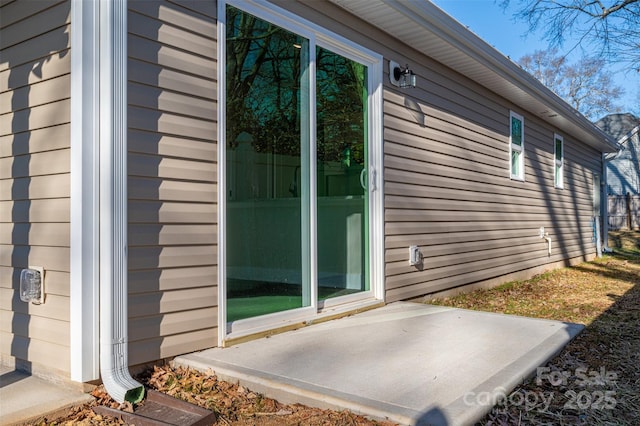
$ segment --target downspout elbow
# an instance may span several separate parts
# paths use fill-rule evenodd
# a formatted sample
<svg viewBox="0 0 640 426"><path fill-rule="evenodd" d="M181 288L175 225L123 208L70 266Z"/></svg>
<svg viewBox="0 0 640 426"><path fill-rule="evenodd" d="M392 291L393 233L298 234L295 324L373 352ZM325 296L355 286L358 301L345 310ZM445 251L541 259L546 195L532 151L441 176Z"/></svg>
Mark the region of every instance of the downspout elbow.
<svg viewBox="0 0 640 426"><path fill-rule="evenodd" d="M120 403L127 401L133 404L137 404L143 400L145 393L144 387L130 376L126 362L126 347L127 343L116 343L107 348L102 349L110 352L110 356L106 358L102 357L104 361L101 367L101 373L102 379L105 389L114 400Z"/></svg>
<svg viewBox="0 0 640 426"><path fill-rule="evenodd" d="M551 256L551 252L552 242L551 236L550 238L547 232L544 237L543 236L544 240L548 243L548 256Z"/></svg>

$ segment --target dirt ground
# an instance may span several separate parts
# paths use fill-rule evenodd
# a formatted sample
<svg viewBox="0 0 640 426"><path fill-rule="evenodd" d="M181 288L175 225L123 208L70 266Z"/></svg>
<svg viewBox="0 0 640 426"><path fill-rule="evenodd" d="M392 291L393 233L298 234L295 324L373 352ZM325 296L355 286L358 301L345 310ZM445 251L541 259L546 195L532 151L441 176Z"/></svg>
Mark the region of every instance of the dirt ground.
<svg viewBox="0 0 640 426"><path fill-rule="evenodd" d="M640 232L611 232L610 245L616 252L592 262L543 274L530 280L509 283L494 289L478 291L434 302L441 305L581 323L586 325L585 330L548 364L539 368L535 376L501 399L478 425L640 425L640 281ZM311 408L300 405L285 405L232 383L217 380L216 375L158 365L136 378L146 386L212 410L216 413L220 425L390 425L390 423L373 421L346 411L340 412ZM53 422L42 420L41 425L119 425L124 423L115 419L97 415L86 405L66 418ZM95 404L119 406L99 387L94 390ZM120 406L125 410L132 410L131 406Z"/></svg>
<svg viewBox="0 0 640 426"><path fill-rule="evenodd" d="M584 331L565 347L563 351L546 365L540 367L534 377L517 388L498 403L478 425L640 425L640 231L611 232L610 245L616 252L592 262L543 274L530 280L510 283L491 290L479 291L435 302L442 305L581 323L586 325Z"/></svg>

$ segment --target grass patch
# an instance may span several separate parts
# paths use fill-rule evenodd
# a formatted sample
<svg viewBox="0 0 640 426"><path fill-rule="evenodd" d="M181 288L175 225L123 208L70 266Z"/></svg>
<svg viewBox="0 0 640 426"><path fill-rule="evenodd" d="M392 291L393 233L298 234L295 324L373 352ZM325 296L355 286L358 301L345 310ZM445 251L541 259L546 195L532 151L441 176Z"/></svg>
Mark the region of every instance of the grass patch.
<svg viewBox="0 0 640 426"><path fill-rule="evenodd" d="M640 285L640 232L611 232L610 245L616 253L579 266L552 271L525 281L514 281L489 290L483 290L430 302L439 305L586 324L586 329L556 357L545 366L548 370L518 387L506 399L505 403L498 404L479 424L488 425L532 424L539 425L623 425L640 424Z"/></svg>

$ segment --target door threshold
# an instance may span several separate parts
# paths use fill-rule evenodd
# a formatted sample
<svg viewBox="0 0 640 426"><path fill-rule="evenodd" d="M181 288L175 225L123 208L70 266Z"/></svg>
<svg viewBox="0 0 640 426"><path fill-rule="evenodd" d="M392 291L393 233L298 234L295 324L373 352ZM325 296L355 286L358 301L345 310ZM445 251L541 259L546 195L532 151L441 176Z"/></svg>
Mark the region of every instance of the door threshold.
<svg viewBox="0 0 640 426"><path fill-rule="evenodd" d="M385 305L384 301L377 299L367 299L354 302L336 305L326 308L319 312L313 317L302 320L298 318L287 321L280 325L267 325L263 328L259 329L255 328L231 333L221 342L221 347L228 347L254 340L267 337L312 325L352 315L374 309Z"/></svg>

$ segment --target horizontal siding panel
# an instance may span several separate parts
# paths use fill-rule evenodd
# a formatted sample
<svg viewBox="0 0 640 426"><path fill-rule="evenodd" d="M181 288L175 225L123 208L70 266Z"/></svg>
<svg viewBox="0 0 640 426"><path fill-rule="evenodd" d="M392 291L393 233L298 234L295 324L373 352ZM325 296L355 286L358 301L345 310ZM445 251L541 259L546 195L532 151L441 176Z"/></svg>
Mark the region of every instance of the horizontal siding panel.
<svg viewBox="0 0 640 426"><path fill-rule="evenodd" d="M135 224L129 226L129 246L139 246L178 245L217 244L217 225L185 225Z"/></svg>
<svg viewBox="0 0 640 426"><path fill-rule="evenodd" d="M214 202L217 200L216 185L212 183L191 182L171 181L158 179L135 177L130 177L128 189L130 199L147 200L181 201L204 202Z"/></svg>
<svg viewBox="0 0 640 426"><path fill-rule="evenodd" d="M203 2L200 0L171 0L171 2L185 8L199 13L209 18L217 18L217 8L215 2Z"/></svg>
<svg viewBox="0 0 640 426"><path fill-rule="evenodd" d="M186 224L193 223L215 223L217 220L217 205L210 203L190 203L147 201L134 200L129 201L129 223L182 223Z"/></svg>
<svg viewBox="0 0 640 426"><path fill-rule="evenodd" d="M217 327L217 309L216 307L201 309L195 309L187 311L137 318L131 318L129 322L129 342L133 342L146 339L150 336L162 336L173 335L181 333L186 333L197 330L212 329ZM210 344L215 346L215 341Z"/></svg>
<svg viewBox="0 0 640 426"><path fill-rule="evenodd" d="M1 135L7 135L11 133L18 133L66 123L70 122L70 99L60 100L60 101L38 106L27 110L23 110L6 114L0 116L0 129Z"/></svg>
<svg viewBox="0 0 640 426"><path fill-rule="evenodd" d="M580 229L591 229L591 217L584 217L578 221L572 221L565 224L559 224L550 220L546 221L524 222L519 221L511 222L500 222L496 221L484 222L456 222L448 221L438 222L391 222L385 223L385 235L389 236L398 235L406 235L436 233L443 233L447 232L452 234L476 231L480 232L495 231L518 230L536 230L541 226L548 228L556 227L564 229L574 226Z"/></svg>
<svg viewBox="0 0 640 426"><path fill-rule="evenodd" d="M213 139L206 141L190 139L151 132L146 132L133 129L129 129L128 136L128 148L130 152L134 152L167 156L205 161L212 163L216 162L217 158L217 145Z"/></svg>
<svg viewBox="0 0 640 426"><path fill-rule="evenodd" d="M213 100L198 98L178 93L168 91L155 87L142 85L135 83L130 83L128 89L128 101L130 105L177 114L185 115L211 121L217 119L217 104Z"/></svg>
<svg viewBox="0 0 640 426"><path fill-rule="evenodd" d="M25 268L30 265L37 266L42 266L46 270L52 270L64 272L69 272L69 249L64 247L30 246L17 246L5 245L2 249L2 253L0 253L0 265Z"/></svg>
<svg viewBox="0 0 640 426"><path fill-rule="evenodd" d="M413 222L435 222L442 221L479 222L484 221L491 222L495 221L502 222L551 221L553 216L557 220L570 220L576 217L576 213L571 211L565 212L557 212L552 216L546 212L534 213L529 211L525 213L483 212L450 211L440 210L415 210L392 209L389 208L385 210L385 221L390 222L406 221Z"/></svg>
<svg viewBox="0 0 640 426"><path fill-rule="evenodd" d="M36 70L33 63L29 63L17 66L12 63L10 69L0 70L0 92L4 92L11 89L17 89L24 86L64 75L70 72L70 55L69 50L64 50L55 55L51 56L45 61L40 61Z"/></svg>
<svg viewBox="0 0 640 426"><path fill-rule="evenodd" d="M9 2L0 9L0 14L2 17L0 26L3 30L9 26L27 18L35 16L47 9L52 7L59 3L63 3L67 0L41 0L37 1L19 1Z"/></svg>
<svg viewBox="0 0 640 426"><path fill-rule="evenodd" d="M0 61L0 71L40 60L44 61L50 56L68 54L67 50L70 46L69 33L70 25L61 22L59 26L52 30L2 50Z"/></svg>
<svg viewBox="0 0 640 426"><path fill-rule="evenodd" d="M216 28L215 21L204 17L199 14L180 4L184 2L179 1L163 2L150 2L147 0L129 0L128 4L129 10L154 18L164 22L169 22L173 25L190 31L211 39L215 39L216 35ZM214 14L209 16L215 16L216 8L216 4L203 4L208 2L195 1L190 3L194 3L200 6L205 6L199 8L201 13L204 9L209 13L213 12Z"/></svg>
<svg viewBox="0 0 640 426"><path fill-rule="evenodd" d="M217 327L212 329L202 330L181 334L151 338L146 340L137 341L129 343L129 365L135 365L172 357L183 354L213 347L217 344Z"/></svg>
<svg viewBox="0 0 640 426"><path fill-rule="evenodd" d="M476 200L502 202L508 202L513 204L532 205L554 205L558 203L570 204L574 203L583 204L591 204L591 194L577 193L575 201L568 197L569 193L561 190L544 191L540 188L533 187L524 194L517 194L512 186L498 184L490 182L480 182L430 174L399 170L394 168L387 168L385 172L385 195L400 195L427 196L435 198L462 200ZM509 182L505 179L495 178L496 182L504 183ZM440 169L428 170L437 173Z"/></svg>
<svg viewBox="0 0 640 426"><path fill-rule="evenodd" d="M0 93L0 114L4 114L18 111L27 108L31 108L71 97L70 96L70 75L68 74L59 77L16 89Z"/></svg>
<svg viewBox="0 0 640 426"><path fill-rule="evenodd" d="M129 52L129 56L137 60L155 64L184 73L213 80L215 80L217 75L217 63L213 57L206 57L195 55L191 52L180 50L166 45L160 44L156 41L146 39L130 34L128 40Z"/></svg>
<svg viewBox="0 0 640 426"><path fill-rule="evenodd" d="M159 43L177 48L207 58L213 58L216 54L216 47L211 38L205 37L191 31L187 31L178 27L174 26L169 23L160 21L137 13L128 13L128 29L129 33L155 41Z"/></svg>
<svg viewBox="0 0 640 426"><path fill-rule="evenodd" d="M2 226L0 233L0 244L27 245L44 246L69 247L70 237L70 227L68 223L10 223Z"/></svg>
<svg viewBox="0 0 640 426"><path fill-rule="evenodd" d="M525 258L529 257L540 258L548 254L546 241L538 238L538 242L531 244L514 245L498 249L487 248L486 250L464 253L451 253L444 255L435 250L423 261L424 269L430 279L437 279L472 271L501 266L512 263L511 257ZM407 255L396 250L388 253L385 259L387 263L385 270L386 276L391 276L415 272L415 267L409 265ZM561 252L568 247L579 245L580 241L574 241L573 244L562 247L552 247L552 254ZM457 265L456 272L450 268ZM586 240L583 245L586 247Z"/></svg>
<svg viewBox="0 0 640 426"><path fill-rule="evenodd" d="M0 39L0 49L4 49L20 42L54 30L58 27L69 23L70 7L70 2L64 2L32 15L27 19L17 22L16 17L18 10L13 10L5 11L8 7L3 7L0 11L2 15L2 36ZM38 5L34 5L32 0L30 5L34 6L31 11L39 9ZM22 16L25 16L29 11L22 9ZM5 12L14 16L7 16L7 22L5 22ZM11 21L13 25L6 26Z"/></svg>
<svg viewBox="0 0 640 426"><path fill-rule="evenodd" d="M41 364L68 374L70 365L69 347L49 342L17 336L4 332L0 332L0 352L20 359L27 360L32 363Z"/></svg>
<svg viewBox="0 0 640 426"><path fill-rule="evenodd" d="M217 164L217 97L216 26L214 20L173 2L135 2L129 3L129 151L129 301L129 359L131 364L147 362L214 346L217 342ZM196 6L207 8L216 4L199 2Z"/></svg>
<svg viewBox="0 0 640 426"><path fill-rule="evenodd" d="M445 228L441 229L441 233L436 233L433 224L428 224L425 228L434 233L412 233L396 235L389 233L385 239L385 248L389 250L401 247L406 248L412 245L427 246L429 250L439 253L450 250L447 246L452 245L458 253L474 250L508 246L520 243L532 242L533 240L542 241L538 234L539 226L521 227L517 229L502 229L496 224L496 230L468 231L455 232L457 223L453 223ZM568 227L545 226L545 230L555 239L555 235L572 235L588 233L592 231L591 225L582 227L577 225Z"/></svg>
<svg viewBox="0 0 640 426"><path fill-rule="evenodd" d="M197 97L208 99L215 100L217 95L216 86L215 82L210 79L203 78L144 62L129 58L128 65L128 73L129 81L157 87Z"/></svg>
<svg viewBox="0 0 640 426"><path fill-rule="evenodd" d="M508 121L504 121L503 128L500 121L495 120L502 116L503 107L496 103L492 105L495 108L486 108L492 103L490 99L474 92L461 90L453 85L449 80L443 78L441 84L429 81L431 76L436 76L432 69L422 69L425 71L420 71L419 66L417 65L411 69L420 76L425 76L424 83L419 86L424 87L428 87L427 91L420 88L416 94L411 96L417 99L429 99L430 106L426 105L420 109L427 114L433 114L433 110L441 110L445 112L453 112L459 116L464 116L468 123L476 123L485 125L490 129L499 132L507 130ZM488 127L490 124L494 127Z"/></svg>
<svg viewBox="0 0 640 426"><path fill-rule="evenodd" d="M129 170L130 176L136 176L155 177L171 179L189 180L205 182L216 182L216 168L210 163L199 161L186 160L170 158L165 158L158 156L134 154L129 154L128 158Z"/></svg>
<svg viewBox="0 0 640 426"><path fill-rule="evenodd" d="M66 148L70 148L70 125L66 123L61 125L15 134L7 135L0 137L0 157L16 156Z"/></svg>
<svg viewBox="0 0 640 426"><path fill-rule="evenodd" d="M57 175L40 176L12 179L8 179L0 180L0 200L30 200L48 198L68 198L70 195L70 178L69 174L55 174Z"/></svg>
<svg viewBox="0 0 640 426"><path fill-rule="evenodd" d="M202 267L161 269L134 271L129 270L129 294L176 290L187 287L191 288L200 287L215 287L217 284L218 267L214 266L204 266Z"/></svg>
<svg viewBox="0 0 640 426"><path fill-rule="evenodd" d="M207 140L215 137L217 130L216 122L176 115L158 111L129 106L128 111L128 115L129 127L141 130L177 135Z"/></svg>
<svg viewBox="0 0 640 426"><path fill-rule="evenodd" d="M387 128L385 131L385 139L388 143L385 146L385 153L394 154L403 157L403 153L398 149L411 149L412 152L420 152L420 157L410 157L424 161L428 161L432 158L437 159L444 157L450 159L453 165L463 161L485 165L495 165L496 161L504 160L509 157L505 155L505 150L495 149L489 149L471 142L458 139L461 143L457 145L450 144L431 138L438 135L433 131L429 131L428 138L424 136L417 136L409 135Z"/></svg>
<svg viewBox="0 0 640 426"><path fill-rule="evenodd" d="M61 344L67 346L70 344L70 336L69 323L65 321L61 321L50 318L46 318L14 312L0 310L0 332L11 333L17 336L39 340L52 343Z"/></svg>
<svg viewBox="0 0 640 426"><path fill-rule="evenodd" d="M501 276L505 276L515 272L524 271L546 265L538 259L530 259L529 261L520 263L518 271L514 271L513 265L509 265L491 270L477 271L453 277L436 280L428 282L424 282L402 287L398 287L391 289L386 292L386 303L413 298L463 286L466 285L493 279ZM572 257L587 260L590 259L579 253L574 253ZM569 264L568 258L565 263ZM560 261L563 259L556 259Z"/></svg>
<svg viewBox="0 0 640 426"><path fill-rule="evenodd" d="M404 119L388 116L385 119L385 137L413 147L444 153L451 153L458 156L463 155L468 156L473 155L475 160L475 155L482 157L487 156L495 158L504 158L504 149L507 145L506 138L500 135L485 136L481 133L470 132L445 122L430 123L430 126L438 125L442 127L427 127L412 123L408 125Z"/></svg>
<svg viewBox="0 0 640 426"><path fill-rule="evenodd" d="M493 269L503 269L507 271L495 275L494 277L530 268L535 266L558 262L578 256L588 249L595 249L589 239L584 240L564 245L552 247L552 253L549 257L545 246L543 250L521 251L513 255L489 258L481 260L470 261L462 264L449 264L439 267L435 267L437 260L436 256L425 261L425 269L415 273L415 268L405 273L399 272L395 274L390 274L387 278L387 289L416 284L422 281L435 281L448 278L454 280L457 276L476 272L480 274ZM402 262L392 263L384 267L392 269L399 265L396 271L402 271ZM433 263L434 267L429 268Z"/></svg>
<svg viewBox="0 0 640 426"><path fill-rule="evenodd" d="M391 184L385 186L385 205L389 208L424 209L444 209L448 210L518 212L530 211L535 213L546 212L552 213L558 210L573 209L577 207L589 208L592 204L590 200L571 200L566 198L562 201L552 202L548 200L510 196L494 195L428 187L416 185Z"/></svg>
<svg viewBox="0 0 640 426"><path fill-rule="evenodd" d="M47 294L45 286L45 303L39 305L23 302L20 299L19 292L11 289L0 288L0 310L11 311L22 314L47 319L52 319L67 322L69 321L69 298Z"/></svg>
<svg viewBox="0 0 640 426"><path fill-rule="evenodd" d="M394 143L387 143L385 146L385 156L393 156L400 157L404 159L412 159L417 162L421 163L421 170L432 166L430 164L437 164L458 169L464 171L471 171L483 174L497 176L504 176L507 169L499 166L495 166L495 160L490 164L477 163L469 159L454 158L448 155L427 151Z"/></svg>
<svg viewBox="0 0 640 426"><path fill-rule="evenodd" d="M69 199L65 198L55 198L53 199L15 201L0 201L0 223L7 221L18 223L35 223L46 222L57 223L70 221ZM3 184L0 180L0 188Z"/></svg>
<svg viewBox="0 0 640 426"><path fill-rule="evenodd" d="M428 104L417 100L409 101L404 95L392 90L384 90L384 97L385 116L390 115L398 117L408 117L419 124L442 128L453 134L463 131L488 136L493 139L506 141L508 137L508 109L484 95L470 91L466 92L462 102L457 108L453 109L454 114L440 107L434 107L435 103L430 91L424 91L424 96L430 100ZM476 120L470 121L467 115L460 114L460 105L471 105L475 103L469 111L475 114ZM449 94L457 89L449 82L444 83ZM473 97L477 102L469 102L469 96ZM426 74L435 75L431 68Z"/></svg>
<svg viewBox="0 0 640 426"><path fill-rule="evenodd" d="M196 310L202 308L212 307L217 305L217 292L216 288L210 287L204 287L200 288L185 289L170 291L166 291L159 293L133 294L129 296L129 318L136 318L168 313L175 312Z"/></svg>
<svg viewBox="0 0 640 426"><path fill-rule="evenodd" d="M448 288L454 288L458 286L484 280L550 263L557 262L572 257L571 252L564 254L558 254L548 257L546 249L507 257L468 263L462 266L455 265L434 269L426 269L418 273L409 273L387 276L387 291L412 286L418 287L424 286L424 294Z"/></svg>
<svg viewBox="0 0 640 426"><path fill-rule="evenodd" d="M12 157L0 158L0 179L19 178L31 176L31 177L64 173L68 173L70 169L70 149L64 149Z"/></svg>
<svg viewBox="0 0 640 426"><path fill-rule="evenodd" d="M518 231L521 236L517 239L507 238L500 238L472 241L464 240L459 242L447 240L441 238L439 242L434 241L428 244L414 244L419 246L424 253L425 259L425 263L430 267L436 267L431 264L432 260L451 255L461 255L467 253L473 253L484 252L489 253L493 256L497 250L507 248L524 246L530 248L539 249L543 244L545 249L547 243L536 235L526 235L523 231ZM407 245L405 244L398 247L390 247L386 246L385 261L390 262L408 261L408 247L413 244ZM406 272L411 272L411 270L407 270Z"/></svg>
<svg viewBox="0 0 640 426"><path fill-rule="evenodd" d="M70 296L70 274L65 272L46 270L45 275L46 294L68 297ZM22 268L15 268L8 266L0 266L0 288L5 288L9 289L18 288L19 284L20 275Z"/></svg>
<svg viewBox="0 0 640 426"><path fill-rule="evenodd" d="M129 250L129 270L196 266L213 265L217 264L217 246L195 246L191 247L180 246L176 247L131 247Z"/></svg>

